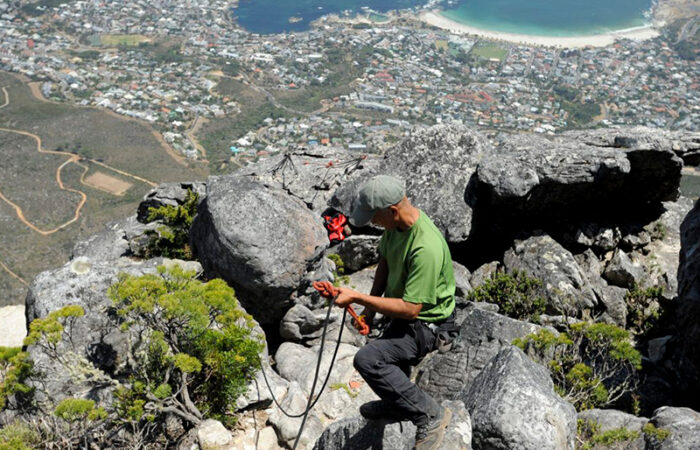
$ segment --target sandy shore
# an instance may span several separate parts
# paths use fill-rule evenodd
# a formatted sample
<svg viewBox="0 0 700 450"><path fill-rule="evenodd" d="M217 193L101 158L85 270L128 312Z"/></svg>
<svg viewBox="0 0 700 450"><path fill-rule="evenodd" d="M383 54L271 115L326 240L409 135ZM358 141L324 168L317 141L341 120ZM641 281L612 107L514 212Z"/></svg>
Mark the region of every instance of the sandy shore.
<svg viewBox="0 0 700 450"><path fill-rule="evenodd" d="M618 39L628 39L641 40L653 38L659 35L659 31L654 27L649 26L617 31L604 34L573 37L560 37L529 35L484 30L459 23L441 15L438 11L428 11L420 14L419 19L425 23L444 29L457 34L470 34L494 40L499 40L528 45L567 48L604 47L612 44Z"/></svg>

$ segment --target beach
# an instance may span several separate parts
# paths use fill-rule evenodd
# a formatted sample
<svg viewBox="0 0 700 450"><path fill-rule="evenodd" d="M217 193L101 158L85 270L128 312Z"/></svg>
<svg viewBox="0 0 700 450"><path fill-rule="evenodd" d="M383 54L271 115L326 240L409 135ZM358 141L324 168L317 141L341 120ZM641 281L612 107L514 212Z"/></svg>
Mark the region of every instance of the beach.
<svg viewBox="0 0 700 450"><path fill-rule="evenodd" d="M642 40L656 37L660 34L656 26L648 26L638 27L601 34L582 36L559 37L518 34L480 29L457 22L445 17L436 10L421 13L418 18L425 23L458 34L465 34L478 36L494 40L498 40L527 45L567 48L604 47L612 44L619 39L625 39Z"/></svg>

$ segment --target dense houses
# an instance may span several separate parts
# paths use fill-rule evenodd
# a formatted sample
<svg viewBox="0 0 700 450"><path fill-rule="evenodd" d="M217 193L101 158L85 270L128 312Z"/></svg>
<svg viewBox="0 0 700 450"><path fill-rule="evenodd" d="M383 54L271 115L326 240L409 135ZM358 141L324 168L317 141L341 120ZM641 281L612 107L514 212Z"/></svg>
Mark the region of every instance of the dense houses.
<svg viewBox="0 0 700 450"><path fill-rule="evenodd" d="M321 18L309 32L260 36L237 27L230 3L219 0L138 0L131 2L74 1L45 9L33 17L0 0L0 69L21 73L41 82L41 92L46 98L109 109L117 113L150 122L176 150L193 159L202 157L190 131L198 118L214 120L246 113L246 100L235 95L223 95L215 89L222 77L231 77L254 88L261 98L267 98L285 110L284 116L266 118L245 133L228 141L232 155L263 155L288 148L322 145L344 146L356 150L381 152L413 126L457 119L486 129L550 133L582 125L611 126L637 124L663 128L700 130L700 62L681 59L663 37L644 41L621 41L609 47L566 50L493 42L427 29L405 12L384 25ZM300 92L328 93L315 111L296 109L294 105L278 105L279 93Z"/></svg>

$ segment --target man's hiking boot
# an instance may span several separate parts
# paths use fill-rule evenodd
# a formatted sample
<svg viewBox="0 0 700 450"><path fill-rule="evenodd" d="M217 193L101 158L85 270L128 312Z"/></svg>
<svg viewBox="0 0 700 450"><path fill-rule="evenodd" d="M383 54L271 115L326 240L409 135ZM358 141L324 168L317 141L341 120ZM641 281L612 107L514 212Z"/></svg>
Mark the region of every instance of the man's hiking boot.
<svg viewBox="0 0 700 450"><path fill-rule="evenodd" d="M438 415L430 420L426 423L417 427L416 436L416 440L414 450L438 450L442 442L448 425L449 425L452 414L452 411L448 408L443 408L441 407Z"/></svg>
<svg viewBox="0 0 700 450"><path fill-rule="evenodd" d="M383 400L375 400L377 401L372 401L362 404L359 409L360 413L365 419L372 420L377 420L381 419L386 420L404 420L407 418L395 410L397 408Z"/></svg>

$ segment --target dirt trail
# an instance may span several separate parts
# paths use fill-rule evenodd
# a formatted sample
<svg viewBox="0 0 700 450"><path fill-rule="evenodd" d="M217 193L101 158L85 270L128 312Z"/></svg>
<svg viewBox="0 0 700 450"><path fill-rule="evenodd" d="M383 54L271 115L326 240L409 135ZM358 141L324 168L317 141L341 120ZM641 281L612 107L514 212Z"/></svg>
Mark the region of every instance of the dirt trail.
<svg viewBox="0 0 700 450"><path fill-rule="evenodd" d="M28 286L28 285L27 281L26 281L18 275L13 272L10 268L1 261L0 262L0 267L1 267L6 271L13 277L23 284L23 285Z"/></svg>
<svg viewBox="0 0 700 450"><path fill-rule="evenodd" d="M83 158L77 155L71 153L59 151L46 150L42 148L42 142L39 136L30 132L5 128L0 127L0 131L13 133L33 138L37 144L37 151L43 153L59 155L68 157L68 159L59 166L56 171L55 177L60 189L78 194L81 198L72 219L51 230L42 230L27 220L21 207L13 202L0 191L0 198L15 209L17 216L26 226L40 234L45 235L50 235L66 227L75 222L79 219L81 210L87 200L86 194L79 190L70 188L65 186L62 181L61 174L62 169L68 164L72 163L76 164L84 169L80 179L81 183L87 186L84 182L84 176L88 170L87 166L78 163L78 161L85 160L125 176L130 177L156 188L157 184L144 178L131 174L98 161L88 158ZM11 100L5 86L2 88L5 98L5 102L0 108L7 106Z"/></svg>
<svg viewBox="0 0 700 450"><path fill-rule="evenodd" d="M33 138L37 144L37 150L41 153L54 154L64 156L69 156L67 160L57 168L55 178L61 190L77 193L81 196L81 200L78 205L74 214L74 218L51 230L42 230L27 220L21 208L6 197L0 191L0 198L10 205L15 209L20 220L33 230L43 235L48 235L60 230L78 220L80 215L80 211L87 199L86 194L81 191L67 187L63 183L61 177L61 171L68 163L76 163L81 160L85 160L106 168L122 175L130 177L156 188L157 184L141 177L120 170L95 160L89 158L85 158L66 152L47 150L43 149L41 138L37 135L29 132L4 128L0 127L0 131L8 132L23 135ZM87 169L84 165L79 165L85 169ZM86 171L84 170L83 177Z"/></svg>

